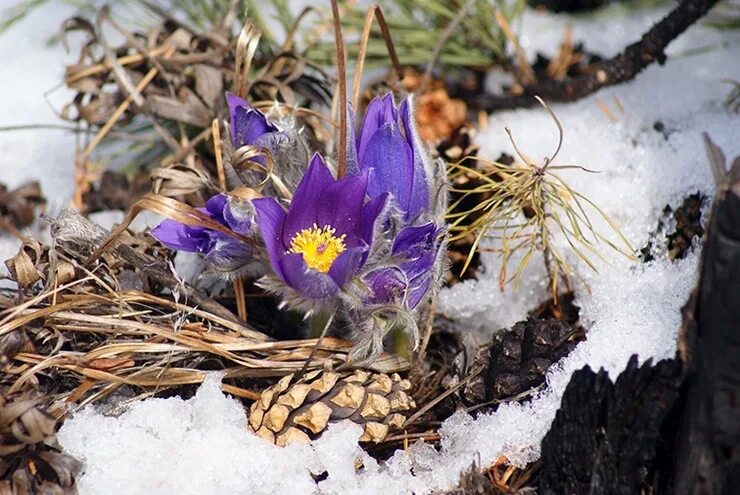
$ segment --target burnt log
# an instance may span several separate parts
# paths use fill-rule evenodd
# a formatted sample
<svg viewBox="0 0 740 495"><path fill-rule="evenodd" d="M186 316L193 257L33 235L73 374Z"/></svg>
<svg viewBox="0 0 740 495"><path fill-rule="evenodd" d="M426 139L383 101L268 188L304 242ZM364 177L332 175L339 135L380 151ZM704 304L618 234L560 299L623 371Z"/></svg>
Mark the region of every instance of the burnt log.
<svg viewBox="0 0 740 495"><path fill-rule="evenodd" d="M539 493L556 494L637 494L648 483L656 454L663 425L674 408L682 379L680 363L676 360L664 360L653 366L650 360L638 367L637 356L633 355L625 371L613 382L602 368L598 373L586 367L574 373L567 387L559 410L550 430L542 441L542 456L543 468L540 476Z"/></svg>
<svg viewBox="0 0 740 495"><path fill-rule="evenodd" d="M573 374L553 424L542 443L543 467L539 482L540 493L557 494L612 494L657 493L689 495L737 494L740 481L740 157L736 158L731 169L727 172L723 153L705 136L707 149L717 186L717 194L711 212L700 270L699 283L684 308L678 356L651 366L649 362L638 368L635 355L614 384L603 370L595 373L586 367Z"/></svg>
<svg viewBox="0 0 740 495"><path fill-rule="evenodd" d="M690 495L738 493L740 481L740 157L736 158L730 171L726 173L723 153L705 136L708 151L717 183L718 194L711 214L703 256L699 286L693 301L688 304L684 315L690 315L683 325L679 349L686 368L686 399L675 449L678 454L671 492Z"/></svg>

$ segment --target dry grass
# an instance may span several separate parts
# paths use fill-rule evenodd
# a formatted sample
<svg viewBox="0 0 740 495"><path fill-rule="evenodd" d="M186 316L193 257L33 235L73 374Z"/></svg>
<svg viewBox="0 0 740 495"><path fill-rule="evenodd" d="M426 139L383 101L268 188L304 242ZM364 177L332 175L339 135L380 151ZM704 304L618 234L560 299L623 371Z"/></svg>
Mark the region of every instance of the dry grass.
<svg viewBox="0 0 740 495"><path fill-rule="evenodd" d="M208 304L195 304L189 296L197 291L183 282L171 284L171 293L158 295L138 289L126 289L123 274L132 272L145 277L142 270L118 254L138 250L129 235L123 235L93 262L87 262L86 253L95 250L96 243L80 250L82 234L78 234L75 245L69 244L58 226L54 247L41 246L33 256L16 256L19 273L37 273L36 282L13 290L0 299L0 342L18 341L23 344L10 348L0 345L5 372L2 382L12 392L33 384L55 400L79 406L99 400L125 387L129 396L145 397L201 383L208 372L216 370L224 372L224 391L244 399L254 400L267 378L282 376L301 370L313 348L318 348L307 369L338 368L346 363L352 344L339 338L327 338L317 347L317 339L276 341L229 313L204 309ZM146 275L155 281L167 280L168 265L147 250L136 254L147 267ZM391 372L408 368L408 362L394 356L386 355L372 365L374 369ZM60 267L72 265L72 277L60 283ZM209 296L200 293L203 302ZM221 307L215 300L210 304Z"/></svg>

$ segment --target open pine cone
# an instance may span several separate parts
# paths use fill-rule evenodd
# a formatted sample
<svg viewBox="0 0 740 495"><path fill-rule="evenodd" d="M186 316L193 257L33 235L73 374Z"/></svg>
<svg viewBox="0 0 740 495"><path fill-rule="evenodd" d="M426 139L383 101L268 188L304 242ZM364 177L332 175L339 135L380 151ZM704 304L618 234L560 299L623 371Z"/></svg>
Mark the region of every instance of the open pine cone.
<svg viewBox="0 0 740 495"><path fill-rule="evenodd" d="M416 407L415 403L407 393L411 386L409 380L401 379L398 374L371 373L361 370L350 372L338 372L318 370L307 374L295 382L294 375L288 375L272 386L263 391L260 398L250 407L249 428L259 436L282 446L292 443L306 443L322 434L330 424L347 419L365 427L360 441L380 443L391 429L401 429L407 418L404 414Z"/></svg>

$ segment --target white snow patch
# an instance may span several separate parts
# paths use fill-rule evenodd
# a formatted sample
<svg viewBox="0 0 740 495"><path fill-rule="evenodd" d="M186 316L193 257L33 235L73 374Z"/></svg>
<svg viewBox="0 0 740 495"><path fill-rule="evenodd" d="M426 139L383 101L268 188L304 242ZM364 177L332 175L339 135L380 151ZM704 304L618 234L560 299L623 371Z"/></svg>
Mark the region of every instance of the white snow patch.
<svg viewBox="0 0 740 495"><path fill-rule="evenodd" d="M246 432L246 416L239 403L220 394L216 377L208 380L193 399L152 399L135 404L119 417L106 417L94 408L84 409L65 422L59 436L62 447L85 462L85 474L78 479L81 494L248 493L412 493L422 494L456 485L460 471L477 462L487 466L503 454L520 465L538 457L540 441L550 426L572 372L586 365L608 370L615 378L635 352L642 361L673 356L681 307L695 281L698 253L674 264L660 258L648 265L635 264L606 251L609 263L598 263L598 276L578 265L592 292L580 289L576 297L584 320L591 323L587 339L547 375L548 389L527 404L509 404L475 420L460 412L443 424L441 451L421 442L399 451L388 461L379 465L358 448L359 427L338 424L312 445L279 449ZM574 172L562 174L574 188L594 200L618 223L636 248L644 244L665 203L676 204L682 196L699 190L712 194L712 183L699 133L708 131L729 157L740 154L740 119L720 106L730 87L719 81L740 75L739 34L695 27L670 45L667 65L650 67L630 83L608 89L574 104L552 106L565 127L565 142L557 164L575 163L601 172L597 174ZM486 271L478 281L466 282L442 293L439 306L445 312L489 333L519 320L544 297L542 263L534 261L518 293L499 292L495 256L483 256ZM72 191L72 136L50 131L0 135L3 178L12 187L26 179L39 178L55 203L66 204ZM46 107L40 95L61 78L61 51L43 51L38 33L30 29L11 53L0 54L6 84L0 116L2 124L39 121ZM636 38L665 12L666 8L613 17L570 18L526 12L522 41L527 51L556 52L566 22L572 22L576 40L587 39L588 47L608 57ZM502 150L513 153L502 126L510 125L521 149L536 158L551 154L557 139L555 129L543 109L498 113L479 137L483 155L494 160ZM35 28L47 33L63 15L44 9L31 18ZM597 98L609 106L620 121L613 123L596 107ZM713 50L694 56L685 56L690 48L713 46ZM669 133L666 138L652 127L660 119ZM329 476L317 485L310 475L327 471ZM620 113L613 97L617 97L626 111ZM365 467L356 474L356 461Z"/></svg>
<svg viewBox="0 0 740 495"><path fill-rule="evenodd" d="M55 112L73 98L73 92L65 88L54 89L64 80L64 66L75 61L75 54L67 53L62 45L58 44L51 48L47 44L48 37L59 32L62 20L74 14L76 9L68 5L52 2L42 8L38 8L0 37L0 43L6 49L0 50L0 64L3 68L0 114L0 127L36 124L61 124ZM41 181L42 191L49 198L49 210L55 211L67 204L71 198L74 186L73 176L74 164L74 135L68 131L56 129L26 129L0 132L0 180L11 189L26 181L37 180Z"/></svg>

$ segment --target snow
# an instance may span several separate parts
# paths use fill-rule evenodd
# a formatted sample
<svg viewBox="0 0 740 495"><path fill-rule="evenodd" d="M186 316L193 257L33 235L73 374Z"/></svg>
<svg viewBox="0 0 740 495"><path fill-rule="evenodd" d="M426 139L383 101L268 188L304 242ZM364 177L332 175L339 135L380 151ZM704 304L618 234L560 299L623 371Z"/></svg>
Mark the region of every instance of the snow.
<svg viewBox="0 0 740 495"><path fill-rule="evenodd" d="M61 44L49 49L46 42L49 37L59 31L61 21L76 11L70 6L51 3L35 10L31 14L8 32L0 36L0 64L3 68L2 89L0 96L0 127L20 126L32 124L56 125L60 123L54 109L60 110L64 103L70 100L72 93L65 88L54 89L63 78L65 65L75 60L73 54L67 54ZM4 130L0 133L0 181L11 190L27 181L40 180L42 191L49 201L47 206L48 212L56 212L68 205L73 193L74 135L68 131L58 129ZM19 242L6 235L0 235L0 262L12 256L17 252ZM5 267L0 264L0 274L4 273ZM34 229L26 232L38 234L38 230Z"/></svg>
<svg viewBox="0 0 740 495"><path fill-rule="evenodd" d="M63 449L85 461L85 474L78 479L81 494L234 493L353 493L422 494L455 486L460 472L475 463L488 466L503 454L519 466L538 458L540 441L549 428L572 372L584 366L603 367L615 378L635 352L641 361L674 356L681 308L695 282L699 254L697 249L683 260L671 263L663 256L644 266L607 250L596 274L572 259L587 285L578 285L577 300L589 337L547 374L548 388L526 404L504 404L495 412L474 419L461 411L443 423L440 450L420 442L396 453L388 462L378 464L358 447L359 427L337 424L312 445L280 449L246 432L246 413L238 402L220 393L217 376L209 378L193 399L151 399L135 404L118 417L110 417L94 407L82 409L65 422L58 436ZM706 130L729 157L740 154L740 116L728 112L721 103L731 88L720 80L740 75L740 38L736 32L719 32L696 26L671 45L666 65L649 67L632 82L604 90L573 104L551 106L565 127L565 142L555 164L578 164L600 173L569 171L561 174L573 188L592 199L618 224L636 248L644 245L665 204L677 205L682 197L698 190L711 195L713 188L700 134ZM519 290L498 291L496 256L484 254L485 270L479 280L462 283L441 293L438 308L469 325L480 340L522 318L546 296L542 261L534 260L523 277ZM40 95L61 77L61 50L42 51L37 31L52 27L64 12L44 10L17 32L26 34L18 42L26 51L23 59L4 53L7 85L0 112L1 123L53 119ZM588 47L609 56L637 37L666 10L622 13L614 8L608 21L605 14L574 18L526 12L521 41L528 54L538 50L555 54L566 22L573 26L575 40L589 39ZM13 186L28 178L41 178L46 193L54 192L53 203L66 204L71 193L72 136L50 132L0 134L3 180ZM482 155L494 160L502 150L514 154L502 127L510 126L520 148L535 159L551 154L557 141L556 129L543 109L497 113L478 137ZM597 107L597 101L607 104L618 120L614 123ZM310 474L329 473L317 486ZM666 135L653 129L658 119L665 125ZM708 51L689 55L690 48L711 47ZM596 215L590 215L602 232L608 232Z"/></svg>

